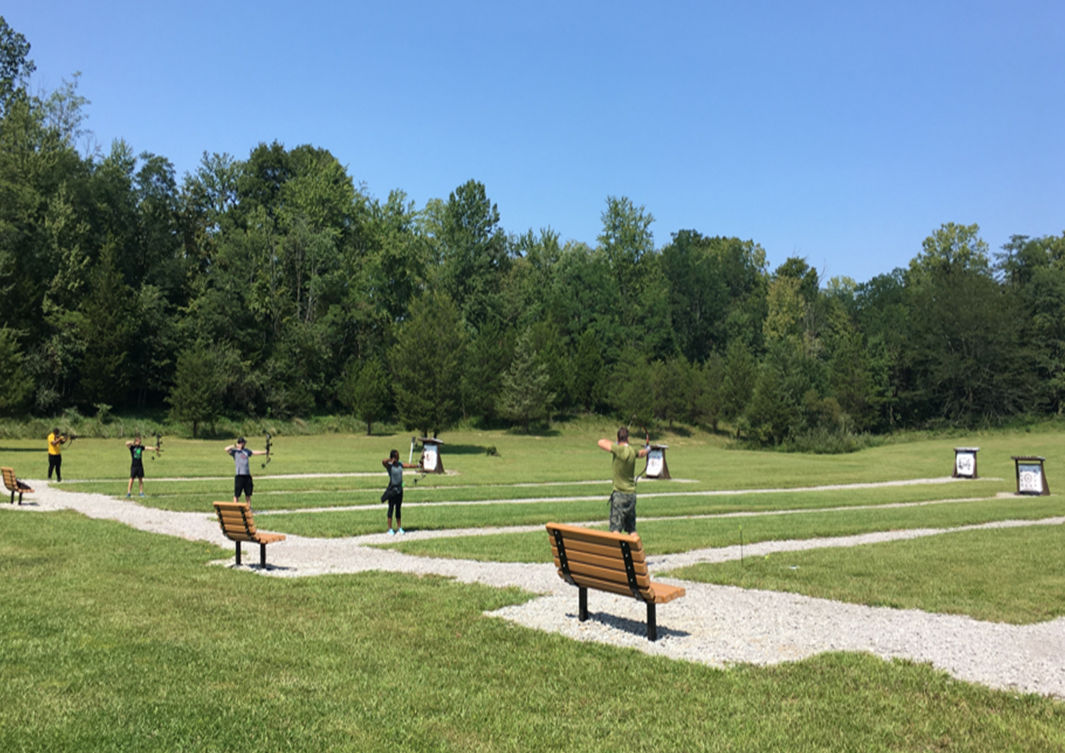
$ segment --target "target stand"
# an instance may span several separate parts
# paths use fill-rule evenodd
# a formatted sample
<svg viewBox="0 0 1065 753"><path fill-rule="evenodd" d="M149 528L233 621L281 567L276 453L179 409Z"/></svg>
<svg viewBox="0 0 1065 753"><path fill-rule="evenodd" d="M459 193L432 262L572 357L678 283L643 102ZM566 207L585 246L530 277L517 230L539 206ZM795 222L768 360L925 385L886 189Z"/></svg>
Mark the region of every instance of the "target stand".
<svg viewBox="0 0 1065 753"><path fill-rule="evenodd" d="M952 476L955 478L967 478L974 479L978 478L977 471L977 460L976 455L979 449L976 447L954 447L955 455L955 459L954 468Z"/></svg>
<svg viewBox="0 0 1065 753"><path fill-rule="evenodd" d="M1015 461L1017 484L1017 493L1024 495L1050 495L1049 488L1044 469L1045 458L1038 456L1015 456L1011 458Z"/></svg>
<svg viewBox="0 0 1065 753"><path fill-rule="evenodd" d="M646 459L646 464L644 472L644 478L670 479L671 477L666 461L665 454L668 445L662 444L651 444Z"/></svg>
<svg viewBox="0 0 1065 753"><path fill-rule="evenodd" d="M435 438L428 438L424 437L419 439L422 445L421 463L422 471L426 473L445 473L439 448L444 443L440 440Z"/></svg>

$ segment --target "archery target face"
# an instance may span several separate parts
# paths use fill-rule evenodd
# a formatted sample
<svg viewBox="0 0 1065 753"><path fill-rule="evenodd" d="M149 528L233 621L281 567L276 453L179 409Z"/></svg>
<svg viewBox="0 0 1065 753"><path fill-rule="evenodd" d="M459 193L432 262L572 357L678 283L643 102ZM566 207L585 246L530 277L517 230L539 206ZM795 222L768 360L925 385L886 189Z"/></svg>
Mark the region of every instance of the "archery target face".
<svg viewBox="0 0 1065 753"><path fill-rule="evenodd" d="M1030 494L1043 494L1042 466L1039 464L1019 463L1018 468L1018 492Z"/></svg>
<svg viewBox="0 0 1065 753"><path fill-rule="evenodd" d="M975 474L975 468L976 462L975 457L975 453L965 452L960 452L956 454L956 475L960 477L967 477L972 478Z"/></svg>
<svg viewBox="0 0 1065 753"><path fill-rule="evenodd" d="M660 449L653 449L648 452L647 459L646 475L650 477L658 476L662 474L664 462L664 452Z"/></svg>
<svg viewBox="0 0 1065 753"><path fill-rule="evenodd" d="M423 470L428 471L436 471L438 460L438 456L436 447L432 445L426 445L423 450L422 457Z"/></svg>

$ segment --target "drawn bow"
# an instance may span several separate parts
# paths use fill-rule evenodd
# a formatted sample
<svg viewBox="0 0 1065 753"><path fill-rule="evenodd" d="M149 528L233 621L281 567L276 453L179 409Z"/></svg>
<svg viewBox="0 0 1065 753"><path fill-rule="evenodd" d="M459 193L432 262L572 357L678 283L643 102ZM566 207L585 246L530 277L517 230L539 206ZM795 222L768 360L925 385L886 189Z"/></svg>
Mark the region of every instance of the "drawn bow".
<svg viewBox="0 0 1065 753"><path fill-rule="evenodd" d="M270 432L265 432L266 439L265 444L266 458L261 467L264 468L271 462L272 458L271 452L272 446L272 436Z"/></svg>

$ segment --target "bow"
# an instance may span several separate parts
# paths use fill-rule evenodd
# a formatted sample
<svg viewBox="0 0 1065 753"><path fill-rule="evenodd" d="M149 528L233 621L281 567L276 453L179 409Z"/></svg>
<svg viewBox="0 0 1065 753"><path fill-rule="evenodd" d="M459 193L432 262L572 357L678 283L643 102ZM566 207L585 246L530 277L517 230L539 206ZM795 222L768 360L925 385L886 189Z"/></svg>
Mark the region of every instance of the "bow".
<svg viewBox="0 0 1065 753"><path fill-rule="evenodd" d="M270 432L265 432L266 438L265 444L266 458L265 462L263 462L261 467L264 468L271 462L272 458L271 452L272 446L272 436Z"/></svg>
<svg viewBox="0 0 1065 753"><path fill-rule="evenodd" d="M152 458L153 461L158 458L159 455L162 451L162 439L161 434L157 433L155 439L155 449Z"/></svg>

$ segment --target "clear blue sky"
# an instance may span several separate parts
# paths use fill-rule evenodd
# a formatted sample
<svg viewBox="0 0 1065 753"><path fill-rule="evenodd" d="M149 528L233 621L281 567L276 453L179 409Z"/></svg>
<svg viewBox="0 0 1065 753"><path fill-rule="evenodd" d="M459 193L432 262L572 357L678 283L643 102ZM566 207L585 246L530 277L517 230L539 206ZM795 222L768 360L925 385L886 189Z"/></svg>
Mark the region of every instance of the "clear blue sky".
<svg viewBox="0 0 1065 753"><path fill-rule="evenodd" d="M1065 3L1060 0L837 2L734 0L718 2L426 1L360 2L201 2L8 0L0 14L32 44L36 90L51 91L80 70L79 92L91 101L86 124L105 153L115 138L172 160L179 177L195 169L203 152L226 152L243 160L260 141L327 148L375 198L400 188L420 207L472 178L483 182L509 233L552 227L565 239L596 243L607 196L626 196L652 214L657 246L681 229L752 239L765 248L772 269L789 256L803 256L825 279L846 275L860 282L909 263L927 236L944 222L977 223L993 253L1014 234L1058 235L1065 231Z"/></svg>

